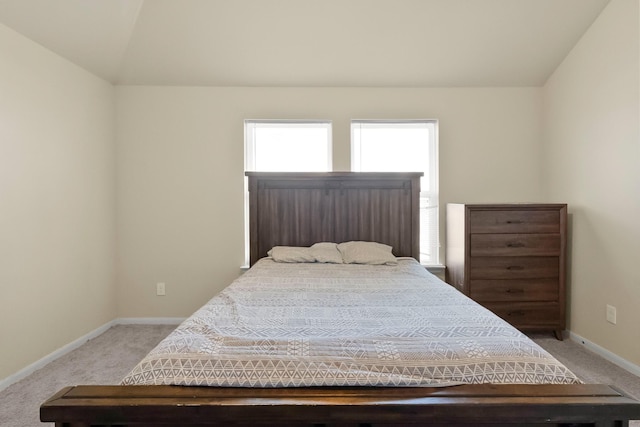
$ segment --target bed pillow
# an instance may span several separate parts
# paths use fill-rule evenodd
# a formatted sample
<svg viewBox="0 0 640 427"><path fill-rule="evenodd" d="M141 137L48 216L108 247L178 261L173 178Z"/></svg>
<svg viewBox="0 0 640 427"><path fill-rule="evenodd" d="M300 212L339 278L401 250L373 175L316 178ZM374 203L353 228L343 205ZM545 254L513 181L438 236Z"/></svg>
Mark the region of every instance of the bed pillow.
<svg viewBox="0 0 640 427"><path fill-rule="evenodd" d="M275 246L266 254L269 256L276 262L291 263L312 263L316 261L310 247L279 246Z"/></svg>
<svg viewBox="0 0 640 427"><path fill-rule="evenodd" d="M336 243L326 242L322 242L314 244L310 248L311 252L314 257L316 262L321 263L332 263L339 264L343 263L343 259L342 255L339 250Z"/></svg>
<svg viewBox="0 0 640 427"><path fill-rule="evenodd" d="M387 245L375 242L353 241L338 244L338 249L342 255L343 263L381 265L385 264L390 265L397 265L397 259L392 253L392 247Z"/></svg>

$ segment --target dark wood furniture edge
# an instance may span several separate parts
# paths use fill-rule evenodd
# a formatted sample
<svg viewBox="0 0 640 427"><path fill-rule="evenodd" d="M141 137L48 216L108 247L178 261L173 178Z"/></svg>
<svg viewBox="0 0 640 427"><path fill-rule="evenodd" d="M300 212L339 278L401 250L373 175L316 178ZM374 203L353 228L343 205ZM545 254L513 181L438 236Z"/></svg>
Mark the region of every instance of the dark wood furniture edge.
<svg viewBox="0 0 640 427"><path fill-rule="evenodd" d="M310 388L256 389L166 386L78 386L66 388L41 405L41 421L52 421L65 426L115 425L120 426L176 426L269 425L406 425L417 424L478 425L498 422L513 425L539 423L549 425L592 423L599 426L625 425L626 420L640 417L640 404L612 387L604 385L463 385L443 388Z"/></svg>

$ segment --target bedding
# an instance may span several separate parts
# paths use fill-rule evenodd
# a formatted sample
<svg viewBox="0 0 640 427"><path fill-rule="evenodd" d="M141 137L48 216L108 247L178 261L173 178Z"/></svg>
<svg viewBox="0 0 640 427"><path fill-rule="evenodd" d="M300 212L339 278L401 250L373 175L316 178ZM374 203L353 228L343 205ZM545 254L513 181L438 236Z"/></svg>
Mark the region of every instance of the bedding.
<svg viewBox="0 0 640 427"><path fill-rule="evenodd" d="M310 248L306 247L277 246L268 251L268 256L276 262L293 263L310 263L315 262L315 257L312 253Z"/></svg>
<svg viewBox="0 0 640 427"><path fill-rule="evenodd" d="M398 257L396 265L301 263L284 263L265 257L185 321L142 360L123 380L123 385L144 384L161 384L248 387L361 386L403 387L408 386L447 386L468 383L549 384L568 384L581 382L570 371L527 337L504 321L428 272L413 259Z"/></svg>
<svg viewBox="0 0 640 427"><path fill-rule="evenodd" d="M296 263L311 263L315 262L324 263L343 263L343 257L336 243L328 242L320 242L308 247L280 246L276 246L269 250L267 254L273 260L277 262Z"/></svg>
<svg viewBox="0 0 640 427"><path fill-rule="evenodd" d="M397 264L397 259L392 253L392 247L390 246L375 242L351 241L336 245L343 258L343 263L354 264L363 264L380 265L382 264L393 265Z"/></svg>
<svg viewBox="0 0 640 427"><path fill-rule="evenodd" d="M328 242L319 242L311 246L310 249L314 256L315 262L324 263L343 263L343 259L342 255L338 249L338 245L336 243Z"/></svg>

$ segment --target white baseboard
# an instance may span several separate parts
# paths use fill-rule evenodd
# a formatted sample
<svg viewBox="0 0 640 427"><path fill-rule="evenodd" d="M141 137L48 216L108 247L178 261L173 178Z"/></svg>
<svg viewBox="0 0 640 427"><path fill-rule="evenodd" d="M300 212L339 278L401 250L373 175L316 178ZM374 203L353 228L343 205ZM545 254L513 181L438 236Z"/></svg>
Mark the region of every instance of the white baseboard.
<svg viewBox="0 0 640 427"><path fill-rule="evenodd" d="M137 324L142 325L178 325L186 318L116 318L68 344L51 353L17 372L3 379L0 379L0 391L23 379L57 359L76 349L90 340L99 336L115 325L133 325Z"/></svg>
<svg viewBox="0 0 640 427"><path fill-rule="evenodd" d="M115 324L115 320L105 324L68 344L49 354L19 371L1 380L0 381L0 391L17 382L25 378L53 361L83 345L88 341L100 335L105 332Z"/></svg>
<svg viewBox="0 0 640 427"><path fill-rule="evenodd" d="M598 345L568 330L570 339L573 341L583 345L590 350L606 360L624 369L637 376L640 376L640 366L634 364L621 357Z"/></svg>

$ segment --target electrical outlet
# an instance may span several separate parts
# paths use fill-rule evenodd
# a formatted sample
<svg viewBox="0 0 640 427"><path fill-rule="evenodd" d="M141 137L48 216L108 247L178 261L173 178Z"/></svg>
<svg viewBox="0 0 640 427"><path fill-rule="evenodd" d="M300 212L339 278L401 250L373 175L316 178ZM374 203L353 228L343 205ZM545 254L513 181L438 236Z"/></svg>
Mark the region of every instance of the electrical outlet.
<svg viewBox="0 0 640 427"><path fill-rule="evenodd" d="M166 289L165 287L165 283L157 283L156 288L156 294L159 296L164 296L165 294Z"/></svg>
<svg viewBox="0 0 640 427"><path fill-rule="evenodd" d="M609 323L616 324L616 307L610 305L606 305L606 319Z"/></svg>

